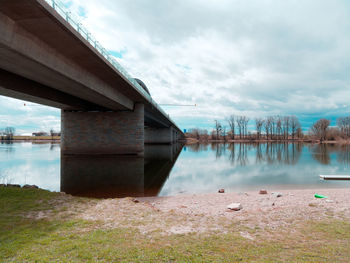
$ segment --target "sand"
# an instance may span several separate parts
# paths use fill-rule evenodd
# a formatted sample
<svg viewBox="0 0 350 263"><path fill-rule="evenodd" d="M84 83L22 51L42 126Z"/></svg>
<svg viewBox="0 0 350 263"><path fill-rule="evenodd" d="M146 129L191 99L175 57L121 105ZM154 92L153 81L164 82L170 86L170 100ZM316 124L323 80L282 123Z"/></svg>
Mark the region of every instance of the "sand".
<svg viewBox="0 0 350 263"><path fill-rule="evenodd" d="M132 198L111 199L99 200L87 205L82 213L78 214L79 218L103 222L103 227L109 228L122 227L135 227L145 234L154 231L162 231L166 234L180 234L192 232L226 231L234 224L254 229L276 229L314 220L340 219L350 221L350 189L323 189L301 190L273 190L267 189L268 194L262 195L257 191L241 193L234 192L228 193L219 193L196 195L181 195L165 197L147 197L137 198L137 202ZM232 203L241 203L243 209L236 211L229 210L227 206ZM324 199L318 199L314 197L315 192L329 197ZM277 197L276 192L281 193L282 197Z"/></svg>

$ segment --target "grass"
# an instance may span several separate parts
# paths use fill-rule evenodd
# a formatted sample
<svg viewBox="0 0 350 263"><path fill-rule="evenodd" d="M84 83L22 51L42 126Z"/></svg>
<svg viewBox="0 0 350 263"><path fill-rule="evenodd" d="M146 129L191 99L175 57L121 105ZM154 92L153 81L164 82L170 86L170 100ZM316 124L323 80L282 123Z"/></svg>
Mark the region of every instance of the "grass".
<svg viewBox="0 0 350 263"><path fill-rule="evenodd" d="M0 262L331 262L350 262L350 224L347 220L342 221L329 219L321 222L305 222L301 225L295 226L291 224L289 228L266 232L261 229L247 229L242 226L233 225L229 227L227 233L195 233L179 235L162 235L160 231L145 235L134 229L121 227L112 229L104 229L99 227L99 223L66 217L55 216L51 219L43 219L37 220L26 217L28 214L43 211L53 210L53 214L60 215L60 208L53 208L53 203L61 194L39 190L8 188L0 188ZM81 203L85 205L97 201L88 199L72 198L65 203L66 208ZM246 239L240 235L240 231L246 231L255 236L255 240Z"/></svg>

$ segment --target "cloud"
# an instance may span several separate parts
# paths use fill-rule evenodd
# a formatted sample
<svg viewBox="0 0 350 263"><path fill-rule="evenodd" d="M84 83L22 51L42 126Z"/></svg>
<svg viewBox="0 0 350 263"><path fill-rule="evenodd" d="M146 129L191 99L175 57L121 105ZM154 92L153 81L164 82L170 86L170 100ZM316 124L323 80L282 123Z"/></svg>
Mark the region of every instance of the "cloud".
<svg viewBox="0 0 350 263"><path fill-rule="evenodd" d="M16 128L16 134L20 134L37 131L47 131L47 132L51 129L58 131L60 130L60 110L49 107L23 101L15 99L4 97L0 97L0 101L1 105L0 110L0 130L8 126Z"/></svg>
<svg viewBox="0 0 350 263"><path fill-rule="evenodd" d="M293 0L279 1L260 0L250 1L234 0L211 1L197 0L190 1L180 0L149 1L143 0L121 1L99 0L65 0L66 5L76 14L80 14L81 21L106 48L114 53L119 62L134 76L143 79L157 103L195 104L199 107L169 107L165 109L182 129L197 126L211 128L214 119L223 119L231 114L245 114L251 118L275 114L297 115L306 124L316 116L333 118L347 114L350 108L347 98L350 94L349 84L350 56L348 49L350 45L350 4L346 1L307 0L302 2Z"/></svg>

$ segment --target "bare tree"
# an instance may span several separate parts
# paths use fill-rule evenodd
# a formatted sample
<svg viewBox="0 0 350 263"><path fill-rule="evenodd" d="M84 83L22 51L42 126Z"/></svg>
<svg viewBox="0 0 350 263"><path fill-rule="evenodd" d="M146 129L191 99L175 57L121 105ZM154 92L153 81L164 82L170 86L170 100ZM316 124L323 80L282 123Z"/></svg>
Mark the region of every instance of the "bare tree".
<svg viewBox="0 0 350 263"><path fill-rule="evenodd" d="M13 137L15 132L15 128L13 127L6 127L4 131L4 135L6 140L13 140Z"/></svg>
<svg viewBox="0 0 350 263"><path fill-rule="evenodd" d="M222 126L219 121L215 120L215 124L216 138L217 140L221 138L220 137L222 130Z"/></svg>
<svg viewBox="0 0 350 263"><path fill-rule="evenodd" d="M330 121L326 119L321 119L317 121L317 122L312 125L311 130L311 131L321 142L325 140L327 136L327 131L330 124Z"/></svg>
<svg viewBox="0 0 350 263"><path fill-rule="evenodd" d="M290 119L290 125L292 137L293 141L294 140L296 133L297 135L297 131L300 127L301 130L301 126L299 121L297 117L295 116L291 116Z"/></svg>
<svg viewBox="0 0 350 263"><path fill-rule="evenodd" d="M337 119L337 124L344 137L350 137L350 117L341 117Z"/></svg>
<svg viewBox="0 0 350 263"><path fill-rule="evenodd" d="M230 129L231 137L234 141L235 137L235 116L233 115L231 115L228 119L227 121L229 125Z"/></svg>
<svg viewBox="0 0 350 263"><path fill-rule="evenodd" d="M268 116L270 117L267 117L264 123L264 126L266 135L266 139L269 139L269 135L271 140L272 139L273 127L272 125L273 121L274 118L272 116Z"/></svg>
<svg viewBox="0 0 350 263"><path fill-rule="evenodd" d="M298 139L302 139L304 135L303 134L301 127L299 127L296 132L296 136Z"/></svg>
<svg viewBox="0 0 350 263"><path fill-rule="evenodd" d="M250 119L248 117L244 116L242 116L243 130L243 137L247 137L248 132L247 127L248 124Z"/></svg>
<svg viewBox="0 0 350 263"><path fill-rule="evenodd" d="M54 135L54 131L55 130L51 129L50 130L51 139L53 140Z"/></svg>
<svg viewBox="0 0 350 263"><path fill-rule="evenodd" d="M223 126L222 129L222 135L225 142L226 142L227 138L226 137L227 133L226 132L226 126Z"/></svg>
<svg viewBox="0 0 350 263"><path fill-rule="evenodd" d="M244 124L243 120L243 116L237 116L236 118L237 128L238 126L239 136L241 140L242 138L242 133L244 133L244 128L243 124Z"/></svg>
<svg viewBox="0 0 350 263"><path fill-rule="evenodd" d="M282 118L281 116L277 116L275 117L276 125L276 135L278 139L281 139L282 133Z"/></svg>
<svg viewBox="0 0 350 263"><path fill-rule="evenodd" d="M288 140L290 128L290 123L291 117L289 116L284 116L283 119L283 136L285 140Z"/></svg>
<svg viewBox="0 0 350 263"><path fill-rule="evenodd" d="M256 118L255 121L257 134L257 138L259 141L261 134L262 128L264 124L264 122L265 122L263 118Z"/></svg>

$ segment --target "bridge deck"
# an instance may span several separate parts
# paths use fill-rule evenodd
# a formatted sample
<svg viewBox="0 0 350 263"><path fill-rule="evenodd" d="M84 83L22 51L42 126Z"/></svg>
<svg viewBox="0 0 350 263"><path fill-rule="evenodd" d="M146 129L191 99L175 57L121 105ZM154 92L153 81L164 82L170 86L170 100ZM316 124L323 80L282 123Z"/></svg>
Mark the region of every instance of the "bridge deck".
<svg viewBox="0 0 350 263"><path fill-rule="evenodd" d="M0 83L0 94L44 104L63 109L76 110L94 110L98 109L109 110L132 110L135 103L143 103L145 107L145 124L160 127L168 127L172 126L182 133L180 129L143 89L108 53L92 36L73 19L56 0L1 0L0 5L0 63L1 75L14 74L20 77L22 82L28 82L32 88L20 88L19 83ZM54 97L62 99L55 102ZM56 96L52 96L56 92Z"/></svg>

